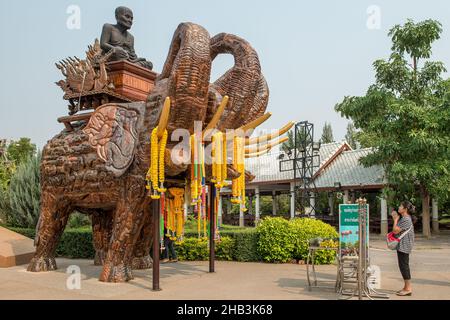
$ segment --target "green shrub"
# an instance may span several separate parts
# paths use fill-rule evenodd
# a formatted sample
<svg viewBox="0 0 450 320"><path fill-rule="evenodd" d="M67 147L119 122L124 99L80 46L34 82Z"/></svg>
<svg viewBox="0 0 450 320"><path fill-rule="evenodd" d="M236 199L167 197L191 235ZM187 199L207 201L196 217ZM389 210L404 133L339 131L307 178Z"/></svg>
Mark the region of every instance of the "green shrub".
<svg viewBox="0 0 450 320"><path fill-rule="evenodd" d="M0 185L0 222L3 226L7 224L7 217L9 212L11 211L9 203L9 190L7 189L3 189Z"/></svg>
<svg viewBox="0 0 450 320"><path fill-rule="evenodd" d="M258 235L255 229L251 229L247 231L229 232L224 232L221 234L229 236L233 238L235 243L233 250L233 260L246 262L255 261L260 261L262 260L257 250L258 244Z"/></svg>
<svg viewBox="0 0 450 320"><path fill-rule="evenodd" d="M336 251L327 249L329 250L316 250L315 257L315 264L329 264L333 262L335 260L336 256ZM321 242L320 246L323 247L328 247L337 248L339 245L339 241L329 240L325 240Z"/></svg>
<svg viewBox="0 0 450 320"><path fill-rule="evenodd" d="M256 228L258 239L257 251L263 260L267 262L287 262L292 259L292 252L294 248L294 239L290 229L289 221L282 218L273 218L267 217L260 222Z"/></svg>
<svg viewBox="0 0 450 320"><path fill-rule="evenodd" d="M209 256L208 249L208 240L201 238L185 238L184 240L175 243L175 249L179 260L186 261L200 261L207 260Z"/></svg>
<svg viewBox="0 0 450 320"><path fill-rule="evenodd" d="M316 219L306 218L295 218L289 222L291 232L293 236L294 243L294 248L292 252L292 258L306 261L308 253L308 247L310 239L319 237L323 239L333 239L338 237L338 233L336 232L335 228L328 224ZM315 261L317 264L332 263L335 257L335 252L330 250L321 250L316 252Z"/></svg>
<svg viewBox="0 0 450 320"><path fill-rule="evenodd" d="M34 239L35 235L35 229L28 228L12 227L8 227L8 229L9 229L20 234L32 239Z"/></svg>
<svg viewBox="0 0 450 320"><path fill-rule="evenodd" d="M175 249L177 253L178 259L182 261L203 261L209 259L209 253L208 240L203 238L197 238L191 237L175 243ZM221 237L221 240L215 242L215 252L217 260L225 260L229 261L233 260L233 256L234 240L229 237Z"/></svg>
<svg viewBox="0 0 450 320"><path fill-rule="evenodd" d="M39 216L40 208L40 176L39 169L41 156L39 155L30 158L26 161L20 164L14 174L11 178L8 191L3 193L0 199L2 203L0 206L6 217L6 223L11 226L16 227L33 228L36 226Z"/></svg>
<svg viewBox="0 0 450 320"><path fill-rule="evenodd" d="M221 236L220 241L215 241L215 256L217 260L232 261L233 259L233 255L234 251L235 241L233 238L225 236Z"/></svg>
<svg viewBox="0 0 450 320"><path fill-rule="evenodd" d="M92 236L92 230L89 228L79 228L75 229L67 229L63 234L58 245L56 252L56 256L63 256L69 258L83 258L90 259L94 258L95 252L93 247Z"/></svg>
<svg viewBox="0 0 450 320"><path fill-rule="evenodd" d="M75 211L70 215L66 228L72 229L74 228L78 228L90 226L92 225L90 217L88 215Z"/></svg>

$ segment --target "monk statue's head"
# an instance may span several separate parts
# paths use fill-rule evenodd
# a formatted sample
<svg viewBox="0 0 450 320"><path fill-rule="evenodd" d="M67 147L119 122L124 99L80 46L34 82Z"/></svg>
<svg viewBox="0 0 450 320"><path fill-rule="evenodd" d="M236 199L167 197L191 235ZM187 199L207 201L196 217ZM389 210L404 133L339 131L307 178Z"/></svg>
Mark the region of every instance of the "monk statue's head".
<svg viewBox="0 0 450 320"><path fill-rule="evenodd" d="M133 20L133 15L132 10L127 7L123 6L121 6L116 8L115 13L117 24L121 26L127 30L131 28Z"/></svg>

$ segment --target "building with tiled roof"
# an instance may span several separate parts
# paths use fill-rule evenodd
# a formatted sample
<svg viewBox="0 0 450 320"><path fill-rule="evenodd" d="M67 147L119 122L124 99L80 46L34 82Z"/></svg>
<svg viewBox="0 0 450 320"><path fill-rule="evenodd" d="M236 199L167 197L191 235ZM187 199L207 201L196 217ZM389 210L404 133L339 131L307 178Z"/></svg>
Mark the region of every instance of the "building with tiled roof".
<svg viewBox="0 0 450 320"><path fill-rule="evenodd" d="M343 194L343 203L351 201L351 197L355 195L355 191L365 190L365 192L378 192L385 186L384 169L380 166L364 167L359 160L371 152L370 148L353 150L346 141L322 144L316 152L316 169L313 176L313 183L308 186L315 185L315 192L339 192ZM295 199L296 195L295 188L301 182L295 181L293 171L288 169L293 167L290 156L282 151L270 151L262 156L245 159L245 168L256 177L246 185L247 196L256 197L255 220L259 220L259 197L263 195L271 195L275 197L280 193L290 194L290 216L295 217ZM387 225L387 209L386 202L382 198L381 208L382 223ZM232 191L226 188L220 194L229 195ZM273 213L277 212L274 200L273 205ZM329 203L331 209L334 203ZM315 201L313 196L311 201Z"/></svg>

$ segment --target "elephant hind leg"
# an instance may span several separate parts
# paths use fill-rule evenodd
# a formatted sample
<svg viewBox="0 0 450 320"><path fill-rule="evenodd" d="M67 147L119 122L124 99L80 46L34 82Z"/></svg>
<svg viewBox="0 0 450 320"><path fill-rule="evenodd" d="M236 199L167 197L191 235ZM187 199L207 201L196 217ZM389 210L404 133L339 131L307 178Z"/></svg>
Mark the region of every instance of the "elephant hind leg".
<svg viewBox="0 0 450 320"><path fill-rule="evenodd" d="M145 219L138 239L134 248L132 264L132 269L148 269L152 267L152 259L150 256L150 251L152 243L152 238L153 232L152 225L153 227L151 213L149 209L151 207L148 205L144 205L144 211Z"/></svg>
<svg viewBox="0 0 450 320"><path fill-rule="evenodd" d="M69 215L72 210L67 200L57 199L55 197L52 193L47 192L43 192L41 196L41 211L35 240L36 250L34 256L28 266L27 271L34 272L48 271L57 269L55 258L55 253L57 245L66 225Z"/></svg>
<svg viewBox="0 0 450 320"><path fill-rule="evenodd" d="M131 230L135 224L134 217L137 213L130 209L128 205L122 199L118 204L114 216L114 223L109 246L106 258L103 264L103 268L99 280L103 282L124 282L134 279L131 270L131 256L134 244L131 233L130 235ZM137 229L135 232L138 233Z"/></svg>
<svg viewBox="0 0 450 320"><path fill-rule="evenodd" d="M94 265L103 265L107 253L109 241L111 236L112 226L112 215L114 213L110 210L105 211L101 210L97 210L92 213L92 221L93 241L93 245L95 250Z"/></svg>
<svg viewBox="0 0 450 320"><path fill-rule="evenodd" d="M117 204L114 216L113 228L107 254L99 280L105 282L124 282L133 279L131 264L134 247L142 227L144 220L144 210L143 210L145 199L145 184L141 176L134 179L131 177L125 187L124 196Z"/></svg>

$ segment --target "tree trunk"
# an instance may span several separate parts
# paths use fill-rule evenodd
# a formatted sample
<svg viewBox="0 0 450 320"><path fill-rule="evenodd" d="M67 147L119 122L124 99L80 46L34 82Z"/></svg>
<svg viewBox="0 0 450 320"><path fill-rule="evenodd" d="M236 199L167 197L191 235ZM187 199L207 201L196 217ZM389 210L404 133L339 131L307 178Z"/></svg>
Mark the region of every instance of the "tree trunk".
<svg viewBox="0 0 450 320"><path fill-rule="evenodd" d="M425 187L421 186L422 207L422 229L423 236L429 238L431 237L430 218L430 196L428 191Z"/></svg>

